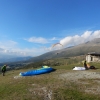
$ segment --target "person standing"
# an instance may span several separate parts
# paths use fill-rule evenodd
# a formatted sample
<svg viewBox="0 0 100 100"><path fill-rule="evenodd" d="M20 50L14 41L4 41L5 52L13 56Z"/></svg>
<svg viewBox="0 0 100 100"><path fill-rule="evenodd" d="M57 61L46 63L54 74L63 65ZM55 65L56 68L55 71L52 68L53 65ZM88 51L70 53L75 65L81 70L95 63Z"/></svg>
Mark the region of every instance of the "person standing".
<svg viewBox="0 0 100 100"><path fill-rule="evenodd" d="M1 67L2 75L5 76L6 69L7 65L5 65Z"/></svg>

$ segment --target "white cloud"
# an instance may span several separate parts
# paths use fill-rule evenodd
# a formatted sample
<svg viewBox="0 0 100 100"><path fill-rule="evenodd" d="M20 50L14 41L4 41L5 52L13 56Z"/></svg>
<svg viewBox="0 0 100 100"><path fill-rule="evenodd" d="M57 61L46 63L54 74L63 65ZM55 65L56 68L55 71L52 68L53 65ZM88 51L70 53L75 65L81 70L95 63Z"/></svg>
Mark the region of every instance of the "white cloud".
<svg viewBox="0 0 100 100"><path fill-rule="evenodd" d="M0 48L6 49L11 48L17 45L18 43L14 41L10 40L4 40L6 41L1 41L0 44Z"/></svg>
<svg viewBox="0 0 100 100"><path fill-rule="evenodd" d="M100 30L96 30L98 31L87 31L85 32L81 35L68 36L60 40L59 43L60 43L64 46L62 47L61 45L57 45L54 47L51 46L47 47L46 48L47 44L45 43L50 43L55 44L54 41L59 40L58 38L54 37L50 39L46 39L41 37L35 38L37 37L33 37L26 39L24 39L30 42L43 44L46 46L40 47L38 45L38 48L26 48L22 49L18 47L18 43L14 41L10 40L4 41L0 41L0 55L3 55L1 56L5 55L9 57L10 56L15 56L13 57L18 56L37 56L50 51L53 50L61 49L65 47L73 45L77 45L91 40L95 38L100 38Z"/></svg>
<svg viewBox="0 0 100 100"><path fill-rule="evenodd" d="M23 55L19 52L21 51L17 51L17 47L18 49L17 45L18 43L14 41L10 40L6 40L4 41L0 41L0 55L4 56L2 55L11 56L21 56Z"/></svg>
<svg viewBox="0 0 100 100"><path fill-rule="evenodd" d="M27 39L24 39L28 41L28 42L39 43L44 44L48 43L48 40L44 38L40 37L31 37Z"/></svg>
<svg viewBox="0 0 100 100"><path fill-rule="evenodd" d="M32 49L26 48L22 49L18 48L15 50L13 48L13 51L17 54L21 56L37 56L46 52L46 49L42 47L40 48L30 48Z"/></svg>
<svg viewBox="0 0 100 100"><path fill-rule="evenodd" d="M1 48L0 49L0 56L1 54L3 58L3 55L8 57L12 57L25 56L37 56L46 52L47 51L49 51L47 49L40 47L42 48L30 48L32 49L27 48L21 49L16 47L16 48L11 47L13 48L11 49L7 48L9 49Z"/></svg>
<svg viewBox="0 0 100 100"><path fill-rule="evenodd" d="M100 30L96 30L98 31L93 31L95 32L91 35L91 39L98 38L100 38Z"/></svg>
<svg viewBox="0 0 100 100"><path fill-rule="evenodd" d="M37 37L31 37L29 38L25 39L27 38L23 39L29 42L42 44L52 43L53 41L60 40L60 39L56 37L50 38Z"/></svg>
<svg viewBox="0 0 100 100"><path fill-rule="evenodd" d="M6 40L4 41L0 41L0 56L1 54L3 58L3 56L9 57L12 56L10 57L24 56L37 56L44 53L48 51L49 49L45 47L33 48L24 48L22 49L18 47L18 43L14 41L10 40ZM41 41L43 42L42 39Z"/></svg>
<svg viewBox="0 0 100 100"><path fill-rule="evenodd" d="M50 39L51 41L54 40L61 40L59 38L55 37L54 37Z"/></svg>
<svg viewBox="0 0 100 100"><path fill-rule="evenodd" d="M65 46L76 45L89 41L95 38L100 38L100 30L95 31L94 32L92 31L87 31L83 33L83 34L79 36L80 35L70 36L66 37L60 40L60 43Z"/></svg>

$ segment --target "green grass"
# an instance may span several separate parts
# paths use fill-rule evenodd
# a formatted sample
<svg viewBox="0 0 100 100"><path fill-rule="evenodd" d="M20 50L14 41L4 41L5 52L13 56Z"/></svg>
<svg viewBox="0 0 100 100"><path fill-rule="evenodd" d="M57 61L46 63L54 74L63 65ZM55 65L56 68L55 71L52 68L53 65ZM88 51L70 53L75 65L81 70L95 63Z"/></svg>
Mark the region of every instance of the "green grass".
<svg viewBox="0 0 100 100"><path fill-rule="evenodd" d="M67 80L59 79L59 74L70 72L74 66L82 66L82 64L78 62L70 64L66 64L58 66L54 66L52 67L56 69L56 71L50 73L38 75L37 76L21 77L23 78L14 79L14 75L15 76L19 75L20 72L23 72L32 69L37 69L35 68L30 68L30 67L26 69L22 69L16 70L7 71L5 76L0 75L0 100L100 100L100 94L96 94L90 93L85 92L86 89L89 88L96 86L96 84L100 85L94 81L96 80L88 80L82 79L79 81L83 82L87 82L90 84L79 84L76 82L69 81ZM93 63L91 64L96 65L97 68L100 68L100 63ZM94 71L100 71L100 69L98 69ZM66 61L61 61L64 62ZM69 62L71 62L70 60Z"/></svg>

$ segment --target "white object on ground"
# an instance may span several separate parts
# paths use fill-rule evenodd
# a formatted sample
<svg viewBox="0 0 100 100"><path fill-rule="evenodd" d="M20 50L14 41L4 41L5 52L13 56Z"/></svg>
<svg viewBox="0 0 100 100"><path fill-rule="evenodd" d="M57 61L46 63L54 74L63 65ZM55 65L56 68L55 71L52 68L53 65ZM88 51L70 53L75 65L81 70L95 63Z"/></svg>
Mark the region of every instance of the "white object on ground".
<svg viewBox="0 0 100 100"><path fill-rule="evenodd" d="M14 79L22 78L22 76L21 76L17 75L19 76L14 76Z"/></svg>
<svg viewBox="0 0 100 100"><path fill-rule="evenodd" d="M83 67L74 67L73 70L87 70Z"/></svg>

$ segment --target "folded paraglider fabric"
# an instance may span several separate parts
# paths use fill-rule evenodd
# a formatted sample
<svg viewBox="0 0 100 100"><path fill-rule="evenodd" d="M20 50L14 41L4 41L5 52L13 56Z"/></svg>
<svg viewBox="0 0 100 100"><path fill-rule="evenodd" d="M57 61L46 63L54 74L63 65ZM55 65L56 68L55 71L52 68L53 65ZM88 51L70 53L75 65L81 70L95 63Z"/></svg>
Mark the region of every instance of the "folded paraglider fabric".
<svg viewBox="0 0 100 100"><path fill-rule="evenodd" d="M86 70L85 67L74 67L73 70Z"/></svg>
<svg viewBox="0 0 100 100"><path fill-rule="evenodd" d="M42 68L51 68L47 66L46 66L42 66Z"/></svg>
<svg viewBox="0 0 100 100"><path fill-rule="evenodd" d="M54 69L50 67L45 67L47 68L43 67L42 68L34 70L30 70L26 72L22 72L18 75L23 76L30 76L37 75L41 74L48 73L54 70Z"/></svg>

